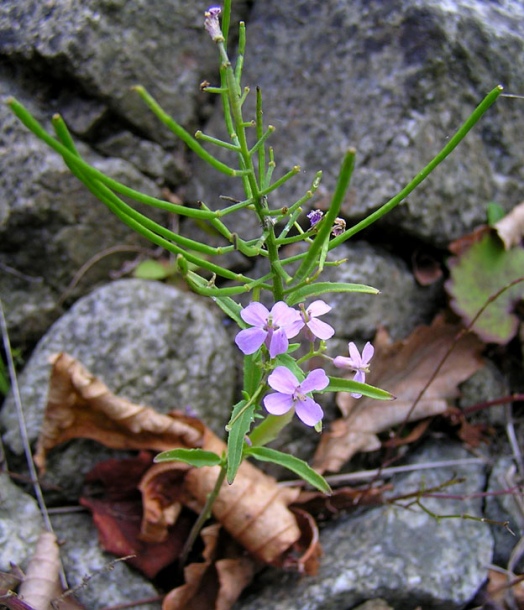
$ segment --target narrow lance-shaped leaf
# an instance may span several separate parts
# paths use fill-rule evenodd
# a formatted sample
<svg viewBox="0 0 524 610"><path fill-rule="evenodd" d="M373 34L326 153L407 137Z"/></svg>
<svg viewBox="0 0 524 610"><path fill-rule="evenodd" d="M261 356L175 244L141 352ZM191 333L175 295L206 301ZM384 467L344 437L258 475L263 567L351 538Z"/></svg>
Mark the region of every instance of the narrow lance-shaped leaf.
<svg viewBox="0 0 524 610"><path fill-rule="evenodd" d="M324 390L319 390L318 393L335 392L342 392L357 393L378 400L394 400L395 396L386 391L367 384L345 379L334 377L329 377L330 383Z"/></svg>
<svg viewBox="0 0 524 610"><path fill-rule="evenodd" d="M331 488L323 477L314 470L305 462L296 457L270 448L254 446L246 448L245 452L246 456L253 457L261 461L274 463L284 467L293 472L309 484L327 494L331 494Z"/></svg>
<svg viewBox="0 0 524 610"><path fill-rule="evenodd" d="M180 448L162 452L155 457L154 461L158 463L163 462L168 462L177 461L185 463L198 468L199 467L216 466L222 464L222 459L220 456L213 452L200 449L186 449Z"/></svg>

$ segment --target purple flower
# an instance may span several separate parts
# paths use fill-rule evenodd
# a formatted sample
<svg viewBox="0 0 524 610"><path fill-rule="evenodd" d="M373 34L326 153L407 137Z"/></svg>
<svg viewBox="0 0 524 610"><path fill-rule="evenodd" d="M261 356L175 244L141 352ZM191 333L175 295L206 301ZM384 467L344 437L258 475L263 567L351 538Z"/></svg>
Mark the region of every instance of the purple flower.
<svg viewBox="0 0 524 610"><path fill-rule="evenodd" d="M272 358L287 351L289 343L288 339L297 335L302 327L303 322L299 312L282 301L278 301L269 312L265 306L258 302L253 302L241 311L240 315L244 321L254 327L239 331L235 339L235 343L244 354L248 355L255 352L265 343Z"/></svg>
<svg viewBox="0 0 524 610"><path fill-rule="evenodd" d="M338 356L334 358L333 363L336 367L349 369L356 372L354 379L354 381L365 383L365 376L369 371L369 364L374 354L374 348L370 342L367 342L363 349L361 356L359 351L354 342L350 342L348 345L350 358L346 357ZM356 393L351 393L352 397L359 398L363 395Z"/></svg>
<svg viewBox="0 0 524 610"><path fill-rule="evenodd" d="M323 411L320 405L307 395L309 392L322 390L329 385L329 379L324 371L319 368L310 372L301 384L300 384L294 374L284 366L278 366L268 377L268 386L277 391L266 396L263 402L267 411L274 415L282 415L288 412L291 408L295 408L296 413L303 423L309 426L315 426L323 418Z"/></svg>
<svg viewBox="0 0 524 610"><path fill-rule="evenodd" d="M331 310L331 306L330 306L322 300L316 300L307 307L307 310L301 305L301 316L306 328L306 336L309 341L313 342L316 337L322 340L328 340L334 335L335 331L331 326L317 318Z"/></svg>
<svg viewBox="0 0 524 610"><path fill-rule="evenodd" d="M334 222L332 229L332 233L331 231L332 236L336 237L342 234L346 229L346 223L344 219L340 218L337 217Z"/></svg>
<svg viewBox="0 0 524 610"><path fill-rule="evenodd" d="M323 212L320 210L312 210L311 212L307 214L307 218L308 218L310 222L311 228L318 224L323 217Z"/></svg>
<svg viewBox="0 0 524 610"><path fill-rule="evenodd" d="M205 19L204 26L206 30L211 37L214 42L224 41L224 38L220 28L219 20L219 16L221 12L221 8L216 6L214 7L210 7L205 13Z"/></svg>

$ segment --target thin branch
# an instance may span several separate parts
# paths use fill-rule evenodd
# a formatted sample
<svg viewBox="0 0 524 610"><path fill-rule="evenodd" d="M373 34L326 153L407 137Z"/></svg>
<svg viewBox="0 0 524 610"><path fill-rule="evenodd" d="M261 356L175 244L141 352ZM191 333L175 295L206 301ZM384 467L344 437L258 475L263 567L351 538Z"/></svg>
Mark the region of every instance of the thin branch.
<svg viewBox="0 0 524 610"><path fill-rule="evenodd" d="M46 532L54 533L38 478L32 455L19 388L14 362L12 357L11 348L8 332L2 301L0 299L0 326L5 354L9 372L12 396L15 402L21 438L34 492L42 515ZM60 562L59 574L62 586L65 590L68 588L65 574L62 563Z"/></svg>

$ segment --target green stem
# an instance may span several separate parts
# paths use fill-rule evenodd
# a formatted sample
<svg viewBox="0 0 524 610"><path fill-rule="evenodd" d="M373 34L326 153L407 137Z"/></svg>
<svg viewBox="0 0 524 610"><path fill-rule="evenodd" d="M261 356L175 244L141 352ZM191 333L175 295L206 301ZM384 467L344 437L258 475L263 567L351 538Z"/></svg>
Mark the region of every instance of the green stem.
<svg viewBox="0 0 524 610"><path fill-rule="evenodd" d="M392 210L406 198L433 171L444 159L448 157L451 153L486 112L494 103L502 92L502 86L499 85L490 92L477 107L466 121L444 147L423 169L410 183L395 196L376 211L354 226L346 231L341 235L332 239L329 245L330 251L338 246L354 235L367 227Z"/></svg>
<svg viewBox="0 0 524 610"><path fill-rule="evenodd" d="M224 464L220 467L220 471L213 489L208 496L205 504L197 519L193 525L180 555L179 562L180 569L182 570L187 561L188 556L196 540L206 521L209 519L212 514L212 508L219 494L225 479L227 470Z"/></svg>

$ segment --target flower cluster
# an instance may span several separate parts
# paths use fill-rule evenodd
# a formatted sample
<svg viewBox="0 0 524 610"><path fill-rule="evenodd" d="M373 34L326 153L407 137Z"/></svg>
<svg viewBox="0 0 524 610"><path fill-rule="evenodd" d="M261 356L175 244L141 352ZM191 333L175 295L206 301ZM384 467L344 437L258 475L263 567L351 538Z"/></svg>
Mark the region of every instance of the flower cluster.
<svg viewBox="0 0 524 610"><path fill-rule="evenodd" d="M306 339L312 343L318 338L324 342L334 335L335 331L330 325L318 318L331 310L330 306L322 300L315 300L306 309L302 304L299 311L279 300L269 311L261 302L253 302L241 310L240 317L251 327L238 332L234 342L245 355L253 354L264 345L271 360L288 351L289 339L297 336L303 328ZM309 396L312 392L324 390L329 384L329 379L322 369L316 369L310 372L301 383L286 366L277 366L269 376L267 382L275 392L267 395L263 402L267 411L274 415L282 415L293 408L302 422L309 426L315 426L321 421L323 414L322 407ZM353 341L349 345L349 357L338 356L332 360L336 367L348 369L355 372L354 380L363 383L374 351L373 346L368 342L365 346L361 355ZM361 394L353 393L354 398L360 398Z"/></svg>

